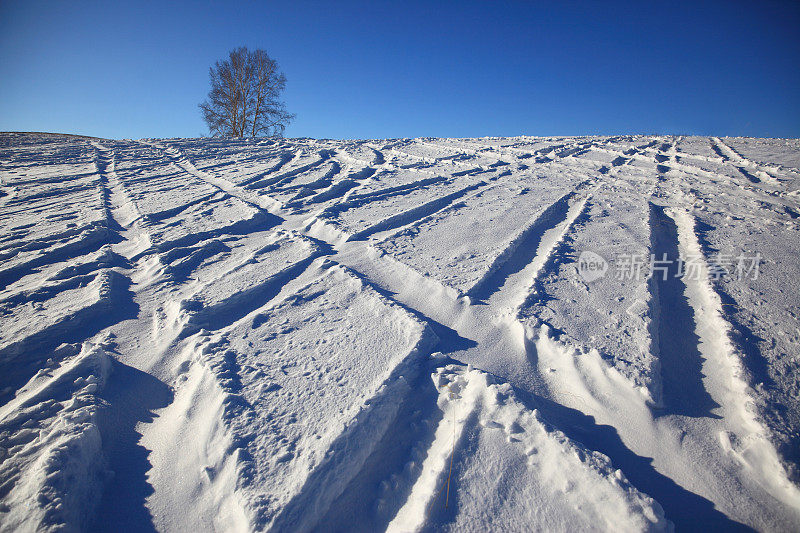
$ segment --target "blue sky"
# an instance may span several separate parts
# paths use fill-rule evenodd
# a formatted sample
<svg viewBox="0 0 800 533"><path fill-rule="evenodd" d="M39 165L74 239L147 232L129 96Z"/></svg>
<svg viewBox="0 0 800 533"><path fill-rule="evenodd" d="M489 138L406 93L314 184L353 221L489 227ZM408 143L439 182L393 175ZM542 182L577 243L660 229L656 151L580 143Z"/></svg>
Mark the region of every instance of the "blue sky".
<svg viewBox="0 0 800 533"><path fill-rule="evenodd" d="M238 45L266 49L280 64L288 79L285 102L297 116L286 136L345 138L378 138L423 136L560 135L642 133L800 137L800 2L484 2L302 2L52 2L3 0L0 4L0 130L71 132L113 138L197 136L206 131L197 107L208 92L208 67Z"/></svg>

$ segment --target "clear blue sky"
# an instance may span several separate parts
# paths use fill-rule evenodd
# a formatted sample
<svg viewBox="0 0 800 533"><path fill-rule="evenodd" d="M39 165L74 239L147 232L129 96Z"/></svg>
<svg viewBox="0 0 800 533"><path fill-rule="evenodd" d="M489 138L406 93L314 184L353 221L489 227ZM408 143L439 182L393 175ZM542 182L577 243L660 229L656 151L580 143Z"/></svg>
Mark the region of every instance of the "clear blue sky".
<svg viewBox="0 0 800 533"><path fill-rule="evenodd" d="M279 62L288 79L285 101L298 118L286 131L287 136L363 138L450 136L661 133L800 137L800 1L640 2L416 2L412 1L246 2L53 2L0 0L0 130L72 132L114 138L197 136L205 131L197 106L208 92L208 67L238 45L264 49Z"/></svg>

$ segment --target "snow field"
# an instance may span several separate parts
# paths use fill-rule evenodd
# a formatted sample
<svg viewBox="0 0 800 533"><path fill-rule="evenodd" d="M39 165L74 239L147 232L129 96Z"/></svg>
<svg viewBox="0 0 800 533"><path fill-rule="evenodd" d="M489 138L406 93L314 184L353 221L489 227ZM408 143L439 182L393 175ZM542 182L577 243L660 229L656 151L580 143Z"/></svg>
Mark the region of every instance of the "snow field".
<svg viewBox="0 0 800 533"><path fill-rule="evenodd" d="M0 377L0 529L114 529L120 524L162 530L364 530L658 530L693 527L792 530L800 525L797 324L798 161L797 141L657 136L374 140L370 141L177 139L122 141L5 133L0 138ZM623 255L670 259L665 279L646 264L638 275L616 276ZM760 253L759 277L719 275L719 262ZM589 250L608 262L608 271L595 280L582 278L579 257ZM692 257L695 277L677 277L677 259Z"/></svg>
<svg viewBox="0 0 800 533"><path fill-rule="evenodd" d="M87 527L107 473L102 458L102 445L96 419L97 410L103 407L97 395L104 386L111 368L110 359L101 346L86 343L81 347L74 345L61 345L55 355L64 360L48 359L37 374L30 379L0 411L0 447L3 467L0 484L3 488L3 530L79 530Z"/></svg>

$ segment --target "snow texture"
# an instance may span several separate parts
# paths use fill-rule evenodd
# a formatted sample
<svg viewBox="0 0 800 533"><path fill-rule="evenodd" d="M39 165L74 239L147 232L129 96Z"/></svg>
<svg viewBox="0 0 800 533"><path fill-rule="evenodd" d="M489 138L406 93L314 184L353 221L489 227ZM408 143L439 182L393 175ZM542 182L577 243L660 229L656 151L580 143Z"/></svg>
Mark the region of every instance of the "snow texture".
<svg viewBox="0 0 800 533"><path fill-rule="evenodd" d="M800 298L800 144L798 140L656 136L374 140L252 139L185 139L109 140L60 135L4 133L0 143L0 531L265 531L389 531L754 529L768 531L800 530ZM603 269L588 277L581 257L605 261ZM740 270L742 257L757 257L757 272ZM622 268L641 258L640 270Z"/></svg>

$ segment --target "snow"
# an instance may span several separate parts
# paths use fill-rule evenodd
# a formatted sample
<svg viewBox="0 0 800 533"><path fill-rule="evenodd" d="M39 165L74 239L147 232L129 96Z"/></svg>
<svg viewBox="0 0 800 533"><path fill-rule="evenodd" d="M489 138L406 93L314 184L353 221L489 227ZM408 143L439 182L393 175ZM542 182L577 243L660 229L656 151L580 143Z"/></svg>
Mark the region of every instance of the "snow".
<svg viewBox="0 0 800 533"><path fill-rule="evenodd" d="M697 528L800 529L799 276L800 146L799 140L668 136L542 137L346 141L303 139L185 139L107 140L55 135L5 133L0 142L0 530L362 530L662 530ZM737 260L757 256L758 272L737 270ZM635 258L645 258L638 271L625 270ZM602 268L586 276L587 260Z"/></svg>
<svg viewBox="0 0 800 533"><path fill-rule="evenodd" d="M3 406L0 416L0 442L3 452L3 528L10 530L78 530L86 527L98 499L106 472L96 415L101 406L96 393L104 386L110 370L110 360L102 348L86 342L81 349L73 345L61 345L53 355L63 360L60 365L54 358L49 359L24 387L18 390L15 398Z"/></svg>

